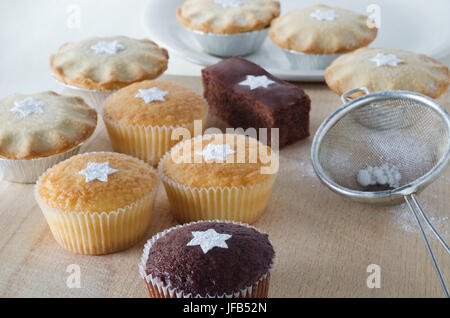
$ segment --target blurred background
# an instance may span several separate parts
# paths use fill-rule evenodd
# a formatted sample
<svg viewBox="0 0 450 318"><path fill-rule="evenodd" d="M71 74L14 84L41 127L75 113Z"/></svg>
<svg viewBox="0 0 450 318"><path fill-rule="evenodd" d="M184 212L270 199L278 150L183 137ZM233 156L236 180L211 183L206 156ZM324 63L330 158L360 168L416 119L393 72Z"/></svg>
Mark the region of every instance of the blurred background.
<svg viewBox="0 0 450 318"><path fill-rule="evenodd" d="M81 40L90 36L124 35L139 38L149 37L143 22L145 9L149 1L172 1L169 0L26 0L0 0L0 97L16 92L28 93L41 90L61 90L50 74L48 64L49 56L56 51L63 42ZM200 75L201 67L186 61L182 58L175 55L169 50L170 54L169 67L166 74L185 75ZM450 54L440 60L450 66ZM411 34L411 40L415 40L414 34ZM338 5L340 1L332 1Z"/></svg>

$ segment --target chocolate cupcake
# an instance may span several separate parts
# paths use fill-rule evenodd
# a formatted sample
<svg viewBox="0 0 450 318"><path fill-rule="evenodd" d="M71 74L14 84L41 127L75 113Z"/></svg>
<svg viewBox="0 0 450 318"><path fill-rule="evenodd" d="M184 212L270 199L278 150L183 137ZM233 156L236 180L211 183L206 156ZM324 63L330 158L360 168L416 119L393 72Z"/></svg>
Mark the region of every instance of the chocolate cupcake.
<svg viewBox="0 0 450 318"><path fill-rule="evenodd" d="M168 298L225 297L240 298L267 297L268 293L270 274L273 264L275 253L267 234L263 234L254 228L242 223L215 221L201 221L173 227L155 235L146 243L139 267L141 275L144 279L151 298Z"/></svg>

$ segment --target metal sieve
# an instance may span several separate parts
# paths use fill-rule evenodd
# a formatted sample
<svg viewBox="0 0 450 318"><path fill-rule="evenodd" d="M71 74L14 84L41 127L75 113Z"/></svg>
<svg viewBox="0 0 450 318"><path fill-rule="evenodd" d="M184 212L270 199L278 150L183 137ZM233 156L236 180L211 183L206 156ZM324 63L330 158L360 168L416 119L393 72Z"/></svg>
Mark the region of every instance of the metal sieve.
<svg viewBox="0 0 450 318"><path fill-rule="evenodd" d="M327 118L320 126L313 140L311 157L314 169L321 181L336 193L360 202L391 204L406 202L417 223L445 294L449 298L449 293L419 217L420 215L449 255L449 247L430 222L415 195L441 175L448 166L450 153L450 117L446 110L433 99L417 93L406 91L387 91L371 93L364 87L345 92L341 98L344 104ZM395 188L381 185L363 187L358 181L357 175L360 170L369 167L378 167L384 164L395 166L402 176ZM349 96L364 94L352 100Z"/></svg>

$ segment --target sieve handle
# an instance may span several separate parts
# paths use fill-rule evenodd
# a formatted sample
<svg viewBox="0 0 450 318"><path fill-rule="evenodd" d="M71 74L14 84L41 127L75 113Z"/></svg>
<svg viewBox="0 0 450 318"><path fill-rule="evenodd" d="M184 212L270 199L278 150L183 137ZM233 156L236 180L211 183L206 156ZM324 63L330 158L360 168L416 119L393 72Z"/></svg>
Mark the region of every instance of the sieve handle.
<svg viewBox="0 0 450 318"><path fill-rule="evenodd" d="M426 246L434 266L436 272L445 295L448 299L450 297L449 293L437 262L426 235L422 225L419 219L418 215L411 202L412 200L416 204L417 208L427 224L448 252L448 246L442 238L431 224L431 223L426 216L423 210L414 194L403 196L418 225Z"/></svg>
<svg viewBox="0 0 450 318"><path fill-rule="evenodd" d="M445 241L439 234L430 221L426 215L423 209L419 203L415 195L416 194L412 194L410 195L412 200L416 206L422 217L425 221L428 226L435 236L439 241L443 247L444 247L448 254L450 254L450 249L446 242Z"/></svg>
<svg viewBox="0 0 450 318"><path fill-rule="evenodd" d="M366 87L361 87L359 88L353 89L348 91L343 94L342 93L341 99L344 105L345 104L353 99L352 98L348 97L356 93L364 92L366 95L371 93L369 91Z"/></svg>

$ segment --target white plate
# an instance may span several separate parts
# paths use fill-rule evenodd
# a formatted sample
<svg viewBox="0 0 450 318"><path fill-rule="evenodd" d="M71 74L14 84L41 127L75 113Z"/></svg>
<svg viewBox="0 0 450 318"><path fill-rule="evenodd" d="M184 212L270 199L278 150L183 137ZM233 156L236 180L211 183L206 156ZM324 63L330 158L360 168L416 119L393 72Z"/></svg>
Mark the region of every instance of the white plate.
<svg viewBox="0 0 450 318"><path fill-rule="evenodd" d="M377 0L380 9L381 25L377 38L371 46L376 47L399 48L422 53L435 58L440 58L450 53L450 20L447 16L450 12L450 0L435 0L431 2L420 0ZM205 66L217 63L220 59L202 52L190 35L176 20L176 10L185 0L151 0L144 13L143 22L149 32L149 37L160 45L169 49L174 53L193 63ZM246 58L259 64L274 75L285 80L298 81L323 81L323 70L295 70L290 68L287 59L277 46L272 43L268 37L260 51L246 57ZM366 14L367 7L375 1L372 0L322 0L321 3L347 8ZM282 15L295 8L306 7L318 3L318 1L310 0L281 0Z"/></svg>

